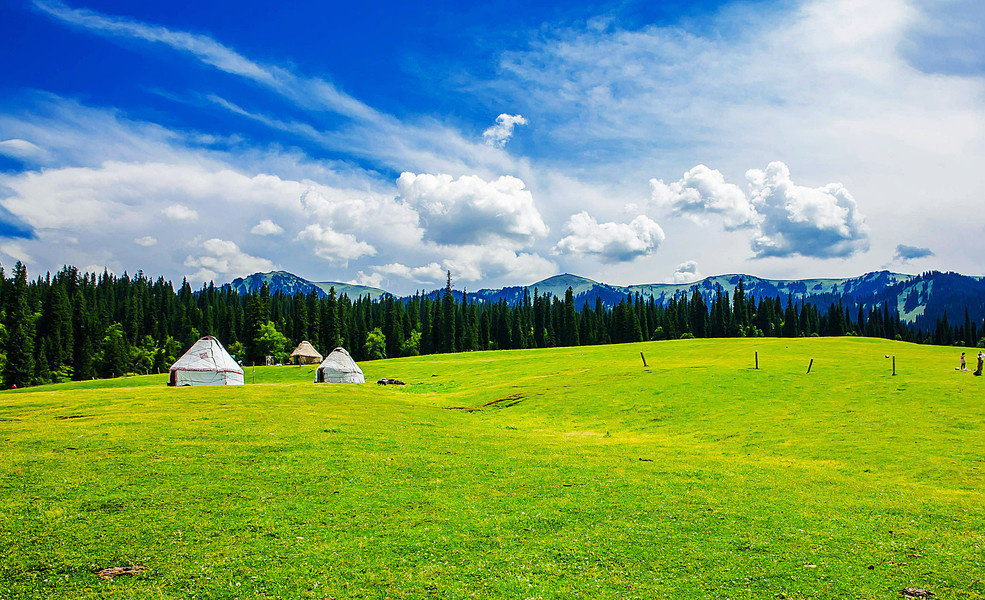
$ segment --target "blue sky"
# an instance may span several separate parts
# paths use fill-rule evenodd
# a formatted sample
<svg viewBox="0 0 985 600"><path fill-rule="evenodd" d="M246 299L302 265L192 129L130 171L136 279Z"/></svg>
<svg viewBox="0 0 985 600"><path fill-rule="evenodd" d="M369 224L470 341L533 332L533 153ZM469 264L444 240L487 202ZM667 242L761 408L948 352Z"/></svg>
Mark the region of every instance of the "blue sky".
<svg viewBox="0 0 985 600"><path fill-rule="evenodd" d="M34 273L69 263L88 269L146 272L220 283L259 270L284 269L315 280L354 281L402 292L440 284L447 269L467 288L527 283L563 271L619 284L693 280L701 276L735 271L782 278L854 275L881 267L913 272L935 268L982 274L985 222L982 205L985 109L985 9L968 0L812 0L801 2L639 2L536 4L378 3L369 8L331 3L146 3L33 1L5 3L0 13L0 262L24 261Z"/></svg>

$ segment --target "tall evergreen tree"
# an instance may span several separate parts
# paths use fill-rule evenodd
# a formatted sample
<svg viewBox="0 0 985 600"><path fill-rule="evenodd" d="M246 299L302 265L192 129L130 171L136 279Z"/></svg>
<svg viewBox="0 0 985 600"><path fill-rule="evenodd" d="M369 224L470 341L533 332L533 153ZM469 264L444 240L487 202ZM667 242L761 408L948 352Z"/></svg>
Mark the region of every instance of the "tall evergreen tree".
<svg viewBox="0 0 985 600"><path fill-rule="evenodd" d="M34 315L29 304L26 267L19 261L15 265L13 286L8 292L10 296L9 307L7 316L8 328L6 359L2 373L4 387L24 387L30 384L35 374L34 345L35 334L34 327Z"/></svg>
<svg viewBox="0 0 985 600"><path fill-rule="evenodd" d="M442 317L441 322L442 326L441 345L441 351L448 353L455 352L456 328L455 302L452 290L452 282L450 270L447 273L447 281L442 300Z"/></svg>

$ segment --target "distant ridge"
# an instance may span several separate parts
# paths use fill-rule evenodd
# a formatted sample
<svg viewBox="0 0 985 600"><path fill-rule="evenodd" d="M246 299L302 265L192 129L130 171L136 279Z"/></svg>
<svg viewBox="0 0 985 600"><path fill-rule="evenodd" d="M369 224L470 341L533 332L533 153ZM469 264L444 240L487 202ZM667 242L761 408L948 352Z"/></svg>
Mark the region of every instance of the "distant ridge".
<svg viewBox="0 0 985 600"><path fill-rule="evenodd" d="M985 278L962 275L957 273L933 271L917 275L904 274L882 270L848 278L821 278L794 280L767 279L745 274L729 274L707 277L692 283L680 284L651 283L626 286L610 285L569 273L559 274L525 286L511 286L498 289L481 289L467 294L471 301L516 304L535 293L563 298L568 288L572 289L578 309L586 302L593 305L599 301L608 306L616 305L630 294L639 294L646 298L652 296L657 304L665 304L678 294L692 294L695 289L708 299L719 291L732 295L741 278L746 294L759 298L790 297L796 301L807 300L825 311L831 303L861 304L866 307L887 305L898 312L903 320L925 330L933 328L937 319L946 313L952 324L964 319L964 310L968 309L969 319L981 321L985 316ZM375 299L390 293L378 288L335 282L312 282L285 271L275 271L234 279L228 286L241 293L259 290L266 281L272 293L278 291L288 294L315 292L325 296L333 285L338 295L346 294L350 299L368 296ZM440 295L440 288L426 293L430 296ZM461 298L461 290L455 290L455 295Z"/></svg>
<svg viewBox="0 0 985 600"><path fill-rule="evenodd" d="M262 289L263 283L267 283L271 293L279 291L288 295L293 295L297 293L307 294L314 290L319 296L327 296L331 288L335 288L336 294L340 296L344 294L351 299L368 296L373 299L388 294L383 290L373 287L337 282L313 282L302 278L286 271L273 271L266 273L255 273L246 277L237 278L225 285L241 294Z"/></svg>

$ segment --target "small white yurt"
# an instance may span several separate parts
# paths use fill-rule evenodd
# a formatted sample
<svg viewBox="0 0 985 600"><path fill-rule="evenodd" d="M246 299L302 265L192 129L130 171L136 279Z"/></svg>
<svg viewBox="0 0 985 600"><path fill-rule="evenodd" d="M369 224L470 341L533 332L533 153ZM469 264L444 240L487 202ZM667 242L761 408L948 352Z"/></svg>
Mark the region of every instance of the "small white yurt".
<svg viewBox="0 0 985 600"><path fill-rule="evenodd" d="M168 386L227 385L244 385L244 371L228 353L218 340L210 335L200 339L170 367Z"/></svg>
<svg viewBox="0 0 985 600"><path fill-rule="evenodd" d="M366 383L362 371L344 348L337 347L321 363L316 370L315 383Z"/></svg>

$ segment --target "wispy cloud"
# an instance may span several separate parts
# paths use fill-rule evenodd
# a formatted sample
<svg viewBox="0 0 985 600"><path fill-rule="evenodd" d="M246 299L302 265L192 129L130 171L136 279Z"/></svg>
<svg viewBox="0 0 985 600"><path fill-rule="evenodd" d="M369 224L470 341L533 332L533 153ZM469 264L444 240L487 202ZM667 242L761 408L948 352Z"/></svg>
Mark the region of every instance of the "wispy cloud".
<svg viewBox="0 0 985 600"><path fill-rule="evenodd" d="M34 161L43 160L47 157L47 153L43 149L32 143L24 139L14 138L0 141L0 154L27 161Z"/></svg>
<svg viewBox="0 0 985 600"><path fill-rule="evenodd" d="M299 77L288 70L277 66L255 62L208 36L169 29L162 26L148 24L123 17L117 17L82 8L73 8L61 2L44 0L35 0L34 5L42 11L64 22L108 37L127 38L162 44L195 57L202 62L230 74L246 78L270 89L300 105L323 110L331 110L339 114L369 121L380 121L386 118L377 111L338 89L331 83L323 79Z"/></svg>
<svg viewBox="0 0 985 600"><path fill-rule="evenodd" d="M214 94L206 96L218 106L275 129L290 132L331 149L349 151L399 170L412 169L463 174L477 170L488 175L498 171L513 170L523 166L501 150L467 138L457 131L433 119L423 119L418 123L407 122L373 108L343 91L327 79L301 75L290 69L253 60L206 35L179 31L123 17L113 16L48 0L34 0L37 8L54 18L92 33L113 39L132 39L166 46L231 75L247 79L284 98L314 117L326 110L348 119L349 126L327 130L305 122L280 119L246 108Z"/></svg>

